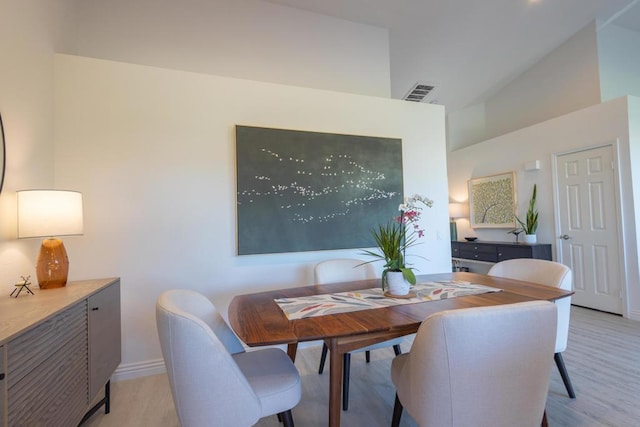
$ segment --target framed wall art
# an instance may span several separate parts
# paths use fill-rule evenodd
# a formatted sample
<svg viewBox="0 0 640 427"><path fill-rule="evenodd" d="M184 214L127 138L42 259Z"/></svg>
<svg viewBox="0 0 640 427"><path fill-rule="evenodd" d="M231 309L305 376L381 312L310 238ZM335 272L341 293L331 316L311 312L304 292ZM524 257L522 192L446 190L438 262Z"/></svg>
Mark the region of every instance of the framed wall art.
<svg viewBox="0 0 640 427"><path fill-rule="evenodd" d="M403 195L402 143L399 139L241 126L236 126L237 198L237 254L242 255L354 248L368 248L376 246L371 234L372 227L387 221L397 214Z"/></svg>
<svg viewBox="0 0 640 427"><path fill-rule="evenodd" d="M516 228L515 211L516 207L515 188L515 175L512 171L506 173L478 178L473 178L469 180L469 194L470 224L472 228Z"/></svg>

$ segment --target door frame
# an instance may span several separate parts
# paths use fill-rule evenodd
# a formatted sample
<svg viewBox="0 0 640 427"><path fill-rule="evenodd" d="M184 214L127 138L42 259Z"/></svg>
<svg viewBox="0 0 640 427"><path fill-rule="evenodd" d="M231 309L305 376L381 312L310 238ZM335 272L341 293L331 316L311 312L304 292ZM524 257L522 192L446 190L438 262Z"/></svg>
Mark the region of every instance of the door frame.
<svg viewBox="0 0 640 427"><path fill-rule="evenodd" d="M559 263L563 263L562 251L560 249L561 224L560 213L559 191L557 178L558 168L558 160L560 156L606 147L611 147L612 151L612 158L614 169L613 177L614 193L614 197L616 208L616 214L618 250L620 255L617 264L619 275L621 282L620 287L622 306L622 314L625 318L629 318L628 296L628 290L627 253L625 249L627 247L623 209L621 182L621 171L619 153L619 138L608 142L576 148L568 150L552 153L551 157L554 217L554 229L555 249L556 259Z"/></svg>

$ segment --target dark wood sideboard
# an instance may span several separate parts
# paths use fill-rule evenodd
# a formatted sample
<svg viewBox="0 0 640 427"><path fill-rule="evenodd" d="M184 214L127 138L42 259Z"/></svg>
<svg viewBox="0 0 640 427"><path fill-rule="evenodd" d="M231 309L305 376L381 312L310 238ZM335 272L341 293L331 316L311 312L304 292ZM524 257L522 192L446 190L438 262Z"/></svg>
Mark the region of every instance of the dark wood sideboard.
<svg viewBox="0 0 640 427"><path fill-rule="evenodd" d="M451 241L452 258L458 259L478 261L494 263L510 259L521 258L531 258L547 260L552 260L552 253L551 244L536 243L536 244L519 243L476 241L470 242L466 241Z"/></svg>

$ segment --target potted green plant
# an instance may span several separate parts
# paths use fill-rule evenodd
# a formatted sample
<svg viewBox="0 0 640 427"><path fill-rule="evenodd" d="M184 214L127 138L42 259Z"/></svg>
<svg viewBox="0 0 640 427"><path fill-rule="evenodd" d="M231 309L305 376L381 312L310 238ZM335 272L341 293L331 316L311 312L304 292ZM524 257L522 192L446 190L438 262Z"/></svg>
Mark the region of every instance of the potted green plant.
<svg viewBox="0 0 640 427"><path fill-rule="evenodd" d="M406 250L416 244L418 239L424 236L424 230L420 228L419 223L422 207L418 203L427 207L431 207L434 201L419 195L415 195L405 199L399 207L400 215L373 229L372 234L379 251L363 250L364 254L374 257L373 261L366 262L384 261L382 276L382 288L388 287L391 295L406 295L409 291L410 286L416 284L416 278L412 268L406 264Z"/></svg>
<svg viewBox="0 0 640 427"><path fill-rule="evenodd" d="M537 188L536 184L534 184L532 196L529 202L529 204L525 219L525 222L516 216L516 220L520 225L525 235L524 241L527 243L536 243L537 239L536 237L536 233L538 226L538 212L535 206L537 194Z"/></svg>

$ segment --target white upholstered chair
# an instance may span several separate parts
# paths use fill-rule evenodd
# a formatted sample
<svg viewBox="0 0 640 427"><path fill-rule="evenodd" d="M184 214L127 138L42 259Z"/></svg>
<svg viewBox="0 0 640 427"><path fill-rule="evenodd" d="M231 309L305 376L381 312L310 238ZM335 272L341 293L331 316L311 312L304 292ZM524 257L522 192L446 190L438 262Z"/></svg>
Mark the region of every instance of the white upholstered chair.
<svg viewBox="0 0 640 427"><path fill-rule="evenodd" d="M363 264L364 261L353 259L334 259L321 262L316 265L314 269L315 284L325 284L360 280L364 280L376 278L375 270L371 264ZM365 352L366 363L370 363L370 351L386 347L392 347L396 355L401 354L400 344L402 343L403 337L390 340L355 350L349 353L345 353L343 361L343 389L342 396L343 410L348 410L348 405L350 366L351 353ZM326 345L323 345L319 369L319 374L323 373L325 363L328 349Z"/></svg>
<svg viewBox="0 0 640 427"><path fill-rule="evenodd" d="M160 294L156 306L156 321L174 403L181 426L185 427L222 426L251 426L261 418L269 415L278 414L287 426L294 426L290 410L299 402L301 395L301 381L297 370L287 355L282 350L273 348L249 352L245 352L242 345L208 299L199 293L188 290L171 290Z"/></svg>
<svg viewBox="0 0 640 427"><path fill-rule="evenodd" d="M556 262L536 259L513 259L500 262L494 265L488 273L488 275L532 282L570 291L572 290L572 273L569 267ZM554 359L570 398L575 398L576 396L561 353L567 349L570 315L571 297L560 298L555 302L558 312L557 332L556 339Z"/></svg>
<svg viewBox="0 0 640 427"><path fill-rule="evenodd" d="M498 426L540 426L543 421L554 347L556 323L556 308L552 303L545 301L532 301L521 303L444 311L430 316L421 324L410 351L393 359L391 367L391 377L397 391L392 426L398 426L403 407L420 426L452 427L457 426L491 427Z"/></svg>

